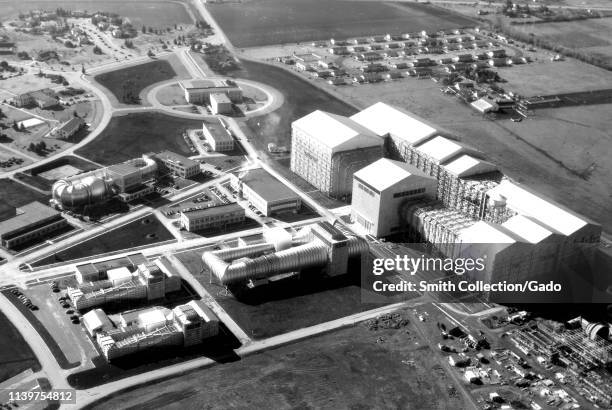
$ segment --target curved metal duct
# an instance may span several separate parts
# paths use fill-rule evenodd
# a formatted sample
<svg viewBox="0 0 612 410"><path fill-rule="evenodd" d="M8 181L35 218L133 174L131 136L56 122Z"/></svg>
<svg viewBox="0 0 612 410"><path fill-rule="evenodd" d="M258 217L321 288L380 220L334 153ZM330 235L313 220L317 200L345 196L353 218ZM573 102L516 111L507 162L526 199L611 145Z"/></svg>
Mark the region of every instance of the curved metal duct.
<svg viewBox="0 0 612 410"><path fill-rule="evenodd" d="M53 184L52 191L53 199L66 208L72 208L86 205L102 201L112 194L112 191L109 182L102 177L94 174L89 174L82 178L70 179L62 179L57 181Z"/></svg>
<svg viewBox="0 0 612 410"><path fill-rule="evenodd" d="M246 281L250 279L261 279L284 273L299 271L308 268L324 266L329 262L328 246L321 242L316 240L301 244L308 236L307 232L295 236L293 243L299 245L282 251L261 255L262 253L274 250L274 246L268 243L252 245L246 247L228 249L204 253L202 257L203 261L222 284L227 285ZM361 256L369 251L369 245L364 239L357 237L348 237L347 244L349 257ZM254 258L248 256L260 255Z"/></svg>

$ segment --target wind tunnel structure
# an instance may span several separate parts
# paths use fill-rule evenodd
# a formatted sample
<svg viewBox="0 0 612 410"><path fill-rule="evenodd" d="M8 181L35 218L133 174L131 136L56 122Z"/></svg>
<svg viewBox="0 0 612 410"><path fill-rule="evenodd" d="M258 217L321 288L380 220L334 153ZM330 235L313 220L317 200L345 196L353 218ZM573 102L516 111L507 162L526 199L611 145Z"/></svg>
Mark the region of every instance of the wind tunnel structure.
<svg viewBox="0 0 612 410"><path fill-rule="evenodd" d="M141 158L132 159L124 163L117 164L73 176L56 181L52 188L52 201L63 209L68 209L101 203L113 196L120 193L131 192L145 181L152 179L157 175L158 165L151 157L145 155Z"/></svg>
<svg viewBox="0 0 612 410"><path fill-rule="evenodd" d="M362 270L370 246L365 239L342 232L327 221L305 227L293 237L283 229L270 231L268 235L264 235L266 242L249 246L205 252L202 257L204 263L215 277L224 285L233 285L243 283L252 283L257 281L269 279L278 275L299 272L305 269L320 267L324 273L330 276L338 276L348 272L348 262L350 258L360 257Z"/></svg>

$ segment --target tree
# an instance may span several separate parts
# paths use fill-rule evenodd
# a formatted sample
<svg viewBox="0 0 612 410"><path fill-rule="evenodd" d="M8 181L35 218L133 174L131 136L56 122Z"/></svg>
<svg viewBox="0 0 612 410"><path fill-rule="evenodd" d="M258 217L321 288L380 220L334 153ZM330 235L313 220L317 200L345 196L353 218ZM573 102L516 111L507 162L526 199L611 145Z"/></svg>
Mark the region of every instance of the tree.
<svg viewBox="0 0 612 410"><path fill-rule="evenodd" d="M20 125L20 129L18 129L22 132L25 132L26 131L25 124L24 126L23 121Z"/></svg>
<svg viewBox="0 0 612 410"><path fill-rule="evenodd" d="M86 74L86 70L83 64L81 70L82 74L86 75L84 74Z"/></svg>
<svg viewBox="0 0 612 410"><path fill-rule="evenodd" d="M143 34L146 34L147 30L146 31L146 26L143 25L141 30Z"/></svg>

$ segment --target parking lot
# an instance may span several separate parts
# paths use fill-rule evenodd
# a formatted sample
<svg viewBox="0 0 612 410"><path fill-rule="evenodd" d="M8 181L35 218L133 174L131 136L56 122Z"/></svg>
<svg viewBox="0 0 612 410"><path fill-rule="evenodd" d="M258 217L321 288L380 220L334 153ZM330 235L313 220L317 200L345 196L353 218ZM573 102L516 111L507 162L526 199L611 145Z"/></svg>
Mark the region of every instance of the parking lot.
<svg viewBox="0 0 612 410"><path fill-rule="evenodd" d="M93 345L80 321L81 314L74 310L70 303L63 298L60 288L54 289L50 283L43 283L21 291L24 297L30 300L35 308L32 312L34 316L45 328L64 354L68 362L76 365L80 364L81 370L93 367L91 359L98 356L98 352Z"/></svg>

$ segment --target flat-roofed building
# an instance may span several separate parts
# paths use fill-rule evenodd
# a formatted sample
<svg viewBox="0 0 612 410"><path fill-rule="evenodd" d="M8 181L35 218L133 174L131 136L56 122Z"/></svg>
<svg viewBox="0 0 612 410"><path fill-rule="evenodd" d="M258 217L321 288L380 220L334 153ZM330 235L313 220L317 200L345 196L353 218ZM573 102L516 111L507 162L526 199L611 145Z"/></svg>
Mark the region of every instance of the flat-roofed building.
<svg viewBox="0 0 612 410"><path fill-rule="evenodd" d="M213 151L219 152L230 151L234 149L234 139L230 133L223 125L220 119L217 119L210 122L204 122L202 129L206 142L209 144Z"/></svg>
<svg viewBox="0 0 612 410"><path fill-rule="evenodd" d="M231 203L229 204L221 205L193 211L181 212L180 219L182 228L190 232L194 232L208 229L221 228L226 226L240 223L245 221L245 211L238 203Z"/></svg>
<svg viewBox="0 0 612 410"><path fill-rule="evenodd" d="M16 95L11 100L13 104L17 107L22 107L26 106L35 105L42 109L50 108L59 105L59 101L54 91L48 88L42 89L25 93Z"/></svg>
<svg viewBox="0 0 612 410"><path fill-rule="evenodd" d="M29 243L69 226L67 221L61 215L61 213L39 202L32 202L17 209L17 215L0 223L0 242L1 246L7 249L12 249L20 245Z"/></svg>
<svg viewBox="0 0 612 410"><path fill-rule="evenodd" d="M99 273L97 277L91 272L87 272L92 281L82 281L83 277L77 286L68 286L66 292L75 308L81 310L112 303L122 303L134 300L156 300L162 298L167 294L178 291L181 286L181 279L174 271L172 265L164 256L151 261L147 260L135 266L130 266L128 260L118 266L113 266L105 270L105 274Z"/></svg>
<svg viewBox="0 0 612 410"><path fill-rule="evenodd" d="M240 192L242 196L266 216L285 211L298 211L301 207L302 202L300 197L292 190L272 176L266 171L262 169L254 169L239 178L234 176L232 179L232 184L236 190Z"/></svg>
<svg viewBox="0 0 612 410"><path fill-rule="evenodd" d="M153 156L153 158L160 166L162 172L165 171L183 178L189 178L198 175L201 171L199 163L193 160L178 154L168 151L163 151Z"/></svg>
<svg viewBox="0 0 612 410"><path fill-rule="evenodd" d="M370 164L383 156L383 139L370 130L351 119L346 117L317 110L293 122L292 131L291 170L303 178L321 191L333 197L345 197L350 195L352 190L352 180L354 172Z"/></svg>
<svg viewBox="0 0 612 410"><path fill-rule="evenodd" d="M194 104L211 104L211 99L210 98L211 94L223 94L227 96L232 103L238 103L242 102L243 94L242 90L233 80L185 80L178 83L184 91L187 102Z"/></svg>
<svg viewBox="0 0 612 410"><path fill-rule="evenodd" d="M55 130L52 135L56 138L63 139L67 139L71 137L77 133L81 128L85 126L85 122L82 118L78 117L73 117Z"/></svg>
<svg viewBox="0 0 612 410"><path fill-rule="evenodd" d="M228 96L223 93L211 93L209 99L210 97L210 105L212 113L216 115L221 114L230 114L233 112L232 103Z"/></svg>
<svg viewBox="0 0 612 410"><path fill-rule="evenodd" d="M381 159L354 173L351 209L352 219L360 225L367 233L376 237L381 237L400 232L404 226L402 211L407 202L419 200L426 198L435 199L437 184L436 179L426 174L422 171L408 164L388 159Z"/></svg>

